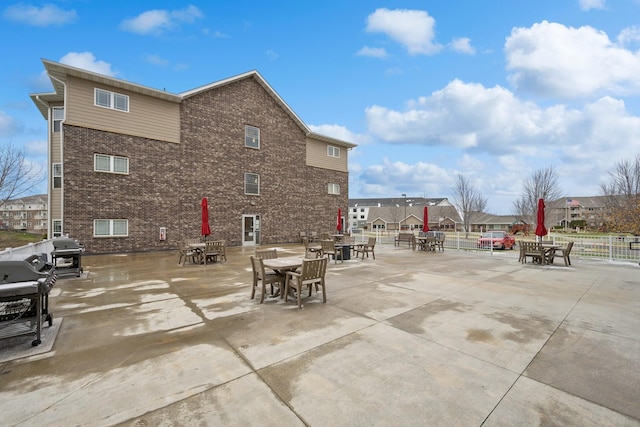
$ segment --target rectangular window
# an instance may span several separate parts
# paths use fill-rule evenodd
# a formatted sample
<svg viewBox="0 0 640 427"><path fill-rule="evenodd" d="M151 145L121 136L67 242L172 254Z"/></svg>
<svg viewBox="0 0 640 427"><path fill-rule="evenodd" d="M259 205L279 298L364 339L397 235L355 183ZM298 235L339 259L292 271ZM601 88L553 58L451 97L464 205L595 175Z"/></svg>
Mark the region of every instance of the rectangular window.
<svg viewBox="0 0 640 427"><path fill-rule="evenodd" d="M53 180L52 183L53 188L61 188L62 186L62 164L60 163L55 163L53 164L52 173Z"/></svg>
<svg viewBox="0 0 640 427"><path fill-rule="evenodd" d="M57 237L61 237L62 235L62 221L60 220L53 220L52 223L52 233L54 238Z"/></svg>
<svg viewBox="0 0 640 427"><path fill-rule="evenodd" d="M244 175L245 190L245 194L252 195L259 195L259 183L260 179L258 174L246 173Z"/></svg>
<svg viewBox="0 0 640 427"><path fill-rule="evenodd" d="M328 146L327 149L327 155L330 157L340 158L340 148L338 147L332 146Z"/></svg>
<svg viewBox="0 0 640 427"><path fill-rule="evenodd" d="M330 183L328 185L328 193L330 194L339 195L340 193L340 184Z"/></svg>
<svg viewBox="0 0 640 427"><path fill-rule="evenodd" d="M94 171L103 172L125 174L129 174L129 159L125 157L107 155L99 154L95 154L94 159Z"/></svg>
<svg viewBox="0 0 640 427"><path fill-rule="evenodd" d="M245 128L245 146L247 147L259 149L260 147L260 129L256 127L246 125Z"/></svg>
<svg viewBox="0 0 640 427"><path fill-rule="evenodd" d="M94 101L96 106L118 110L128 112L129 110L129 98L128 96L96 88L95 89L95 96Z"/></svg>
<svg viewBox="0 0 640 427"><path fill-rule="evenodd" d="M124 237L128 236L128 220L122 219L95 219L94 222L94 237L111 237L115 236L120 237Z"/></svg>
<svg viewBox="0 0 640 427"><path fill-rule="evenodd" d="M60 132L61 128L61 122L63 121L64 117L64 108L62 107L54 107L52 110L53 128L53 132Z"/></svg>

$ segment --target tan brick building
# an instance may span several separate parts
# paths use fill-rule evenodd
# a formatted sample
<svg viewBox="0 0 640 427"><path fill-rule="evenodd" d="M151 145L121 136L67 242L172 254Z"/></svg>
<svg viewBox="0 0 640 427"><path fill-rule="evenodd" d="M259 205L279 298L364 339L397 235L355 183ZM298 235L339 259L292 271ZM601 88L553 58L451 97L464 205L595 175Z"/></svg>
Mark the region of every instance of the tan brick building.
<svg viewBox="0 0 640 427"><path fill-rule="evenodd" d="M356 145L311 132L256 70L180 94L172 94L43 59L43 63L54 87L54 92L30 95L49 125L49 236L68 235L81 241L89 252L119 252L173 249L176 239L200 236L201 198L208 197L212 238L225 239L230 246L298 242L300 230L331 230L335 227L337 208L346 212L348 204L348 151Z"/></svg>

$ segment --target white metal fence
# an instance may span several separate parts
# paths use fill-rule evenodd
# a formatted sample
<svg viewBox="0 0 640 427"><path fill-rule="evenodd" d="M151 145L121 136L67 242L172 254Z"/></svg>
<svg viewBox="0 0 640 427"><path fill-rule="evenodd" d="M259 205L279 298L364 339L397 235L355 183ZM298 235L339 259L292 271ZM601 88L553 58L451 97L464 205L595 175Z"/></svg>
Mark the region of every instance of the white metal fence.
<svg viewBox="0 0 640 427"><path fill-rule="evenodd" d="M610 261L635 262L640 264L640 236L593 236L569 235L558 233L551 233L544 237L544 241L551 241L555 244L566 246L569 241L574 242L571 252L572 258L586 258ZM478 239L482 233L445 232L444 248L449 249L486 252L497 250L492 248L479 248ZM383 231L375 233L363 233L363 239L365 234L377 237L379 242L383 244L394 244L396 233ZM535 241L536 235L523 236L515 235L516 245L515 250L518 250L518 240Z"/></svg>

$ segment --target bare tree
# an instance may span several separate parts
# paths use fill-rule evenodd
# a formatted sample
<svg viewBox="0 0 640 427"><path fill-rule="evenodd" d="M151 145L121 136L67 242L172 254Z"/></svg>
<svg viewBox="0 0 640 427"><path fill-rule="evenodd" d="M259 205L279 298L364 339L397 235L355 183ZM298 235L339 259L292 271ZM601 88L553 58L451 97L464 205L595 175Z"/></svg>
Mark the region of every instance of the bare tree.
<svg viewBox="0 0 640 427"><path fill-rule="evenodd" d="M43 178L40 178L41 168L30 162L25 159L23 151L18 149L10 143L0 150L0 206L4 205L7 201L21 196L27 193L42 182Z"/></svg>
<svg viewBox="0 0 640 427"><path fill-rule="evenodd" d="M463 220L463 224L467 238L472 224L473 218L477 213L482 212L486 209L487 201L470 180L461 174L457 174L456 183L453 189L454 199L454 204L456 207Z"/></svg>
<svg viewBox="0 0 640 427"><path fill-rule="evenodd" d="M512 211L514 215L526 218L527 222L531 224L535 221L535 216L537 208L537 201L541 198L547 201L553 201L563 196L563 193L558 183L558 176L552 165L550 167L534 171L523 183L523 188L520 197L514 202Z"/></svg>
<svg viewBox="0 0 640 427"><path fill-rule="evenodd" d="M634 160L627 159L619 161L609 173L610 178L608 182L601 184L601 191L603 195L607 197L607 205L608 209L606 216L603 220L612 231L623 232L630 232L636 235L640 235L640 154L637 154Z"/></svg>

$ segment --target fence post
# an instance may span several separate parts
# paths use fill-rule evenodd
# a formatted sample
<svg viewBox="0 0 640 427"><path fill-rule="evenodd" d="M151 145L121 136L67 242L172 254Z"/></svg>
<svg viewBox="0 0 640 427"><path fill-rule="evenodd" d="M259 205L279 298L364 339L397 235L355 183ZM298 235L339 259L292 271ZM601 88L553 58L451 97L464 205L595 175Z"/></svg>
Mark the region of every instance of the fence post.
<svg viewBox="0 0 640 427"><path fill-rule="evenodd" d="M609 243L608 241L609 247L609 260L610 262L613 261L613 237L614 236L610 235L608 237Z"/></svg>

